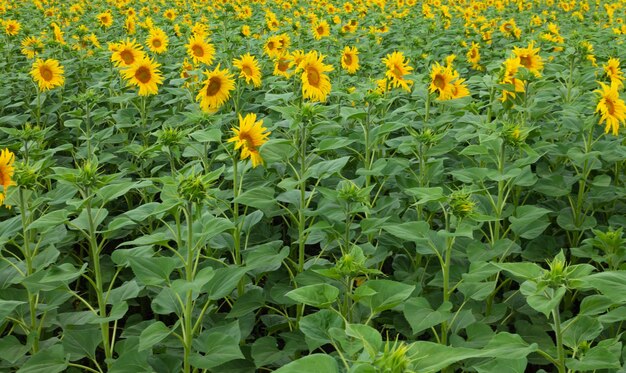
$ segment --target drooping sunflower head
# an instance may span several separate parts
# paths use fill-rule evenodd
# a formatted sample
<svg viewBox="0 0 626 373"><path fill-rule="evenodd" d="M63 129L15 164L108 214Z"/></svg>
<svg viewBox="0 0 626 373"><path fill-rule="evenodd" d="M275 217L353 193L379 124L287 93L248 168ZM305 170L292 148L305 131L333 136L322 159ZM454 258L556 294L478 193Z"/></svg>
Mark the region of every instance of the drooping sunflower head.
<svg viewBox="0 0 626 373"><path fill-rule="evenodd" d="M334 70L331 66L323 63L324 56L313 51L306 55L299 65L299 69L302 69L301 79L303 84L302 87L303 97L315 101L325 101L331 89L331 85L330 80L326 73Z"/></svg>
<svg viewBox="0 0 626 373"><path fill-rule="evenodd" d="M137 61L143 58L146 54L142 51L142 47L134 40L125 40L127 41L120 42L117 46L110 59L119 67L128 67L132 65Z"/></svg>
<svg viewBox="0 0 626 373"><path fill-rule="evenodd" d="M359 68L359 62L358 51L356 47L352 47L346 46L343 51L341 61L342 67L347 70L349 74L354 74Z"/></svg>
<svg viewBox="0 0 626 373"><path fill-rule="evenodd" d="M158 93L158 85L163 84L163 77L159 69L160 65L149 57L143 56L142 58L136 61L133 65L122 71L123 76L128 81L130 85L137 86L139 89L138 95L142 96L152 95Z"/></svg>
<svg viewBox="0 0 626 373"><path fill-rule="evenodd" d="M240 70L240 77L245 78L247 84L251 82L257 87L261 86L261 72L258 61L255 59L256 58L248 53L244 55L242 55L239 59L235 59L233 65Z"/></svg>
<svg viewBox="0 0 626 373"><path fill-rule="evenodd" d="M595 91L600 94L600 98L596 108L596 112L599 112L601 116L599 124L606 123L605 129L605 133L611 131L613 135L618 136L620 122L623 126L626 122L626 105L623 100L619 97L619 91L620 85L616 82L609 85L600 82L601 88Z"/></svg>
<svg viewBox="0 0 626 373"><path fill-rule="evenodd" d="M194 63L203 63L209 65L213 62L215 54L215 49L213 45L205 40L203 36L198 34L194 34L189 40L189 43L185 45L187 49L189 56L193 59Z"/></svg>
<svg viewBox="0 0 626 373"><path fill-rule="evenodd" d="M624 79L624 74L620 67L620 63L619 59L615 58L610 58L607 62L603 67L605 74L612 82L622 83Z"/></svg>
<svg viewBox="0 0 626 373"><path fill-rule="evenodd" d="M49 90L64 84L64 69L57 60L53 59L41 60L43 59L37 59L33 64L30 74L38 85L40 90L44 91Z"/></svg>
<svg viewBox="0 0 626 373"><path fill-rule="evenodd" d="M405 91L410 91L410 85L414 82L407 80L405 76L413 70L413 67L409 66L409 60L405 58L402 52L395 51L391 54L389 54L381 61L385 64L387 71L385 75L394 87L402 87Z"/></svg>
<svg viewBox="0 0 626 373"><path fill-rule="evenodd" d="M241 149L240 159L243 160L251 157L253 167L256 167L264 162L263 161L258 149L267 142L267 138L271 132L267 132L267 128L263 127L263 121L261 120L257 121L255 113L249 113L243 118L239 114L239 128L231 128L235 135L229 139L228 142L235 142L235 150Z"/></svg>
<svg viewBox="0 0 626 373"><path fill-rule="evenodd" d="M160 54L166 52L169 41L168 37L162 29L158 28L151 28L146 43L151 51Z"/></svg>
<svg viewBox="0 0 626 373"><path fill-rule="evenodd" d="M14 163L15 157L12 152L5 148L0 153L0 186L3 188L0 192L0 206L4 203L7 191L10 186L15 185L13 181L14 167Z"/></svg>
<svg viewBox="0 0 626 373"><path fill-rule="evenodd" d="M212 113L218 110L230 97L231 92L234 88L234 76L226 69L221 70L219 64L214 70L205 72L206 78L202 87L196 97L196 101L199 101L200 106L203 111Z"/></svg>

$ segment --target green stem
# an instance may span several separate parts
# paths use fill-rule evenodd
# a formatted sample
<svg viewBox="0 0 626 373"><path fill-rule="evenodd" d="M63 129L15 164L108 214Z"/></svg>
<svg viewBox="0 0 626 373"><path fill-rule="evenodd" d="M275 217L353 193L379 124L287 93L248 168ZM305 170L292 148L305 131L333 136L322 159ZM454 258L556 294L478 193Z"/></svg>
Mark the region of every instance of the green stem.
<svg viewBox="0 0 626 373"><path fill-rule="evenodd" d="M565 362L565 352L562 337L561 322L560 317L559 306L557 305L552 312L554 321L556 338L557 356L557 360L558 362L557 367L559 373L566 373Z"/></svg>
<svg viewBox="0 0 626 373"><path fill-rule="evenodd" d="M240 192L240 185L243 181L243 175L240 181L239 179L238 170L238 160L236 154L233 154L233 212L234 226L233 230L234 252L234 260L236 265L239 266L242 264L241 251L241 227L239 213L239 205L237 200ZM244 291L244 283L242 278L237 287L239 296L243 295Z"/></svg>
<svg viewBox="0 0 626 373"><path fill-rule="evenodd" d="M306 149L307 137L306 139L307 129L305 123L301 121L300 128L301 131L300 136L300 177L300 203L298 213L298 242L299 246L298 255L298 272L303 272L304 268L305 254L305 236L304 232L305 228L305 223L306 187L306 181L305 177L306 167Z"/></svg>
<svg viewBox="0 0 626 373"><path fill-rule="evenodd" d="M498 188L497 207L495 212L497 219L495 225L494 234L492 238L492 243L500 239L501 218L505 203L504 199L505 191L505 182L502 176L504 173L505 158L506 150L506 145L504 140L501 141L500 151L498 159L498 168L500 179L498 182Z"/></svg>
<svg viewBox="0 0 626 373"><path fill-rule="evenodd" d="M185 307L183 317L183 332L184 348L183 371L186 373L191 373L191 367L189 359L191 352L193 337L192 312L193 314L193 294L191 289L188 289L186 296ZM193 221L192 217L193 207L192 203L188 202L185 208L185 212L187 225L187 259L185 265L185 270L186 280L190 285L193 281L194 277L194 273L193 269L194 265L193 225Z"/></svg>
<svg viewBox="0 0 626 373"><path fill-rule="evenodd" d="M26 276L29 276L33 274L33 265L32 258L33 254L30 248L30 234L27 228L29 224L30 220L27 214L26 198L25 198L23 189L19 187L19 198L23 236L23 255L26 262ZM33 354L39 350L39 335L38 331L36 310L38 301L39 293L32 294L27 288L29 306L30 322L29 333L35 332L33 340L32 351Z"/></svg>

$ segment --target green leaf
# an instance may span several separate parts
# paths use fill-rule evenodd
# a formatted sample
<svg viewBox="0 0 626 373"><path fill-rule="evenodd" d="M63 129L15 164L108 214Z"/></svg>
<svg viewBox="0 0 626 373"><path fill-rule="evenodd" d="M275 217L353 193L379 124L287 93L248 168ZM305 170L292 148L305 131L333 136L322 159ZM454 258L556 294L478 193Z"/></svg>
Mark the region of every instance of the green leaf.
<svg viewBox="0 0 626 373"><path fill-rule="evenodd" d="M339 290L334 286L325 283L321 284L317 284L300 287L289 292L284 295L297 302L320 308L324 308L329 306L338 298Z"/></svg>
<svg viewBox="0 0 626 373"><path fill-rule="evenodd" d="M538 278L543 275L544 271L540 266L534 263L528 262L519 262L517 263L492 263L494 266L511 274L517 281L522 282L521 279L526 280L533 280Z"/></svg>
<svg viewBox="0 0 626 373"><path fill-rule="evenodd" d="M622 347L622 343L614 340L603 340L598 343L598 345L593 347L582 356L575 360L570 358L566 359L566 364L567 368L577 371L596 371L606 369L612 371L620 368L621 366L620 360Z"/></svg>
<svg viewBox="0 0 626 373"><path fill-rule="evenodd" d="M202 289L207 292L209 300L217 300L223 298L230 294L237 286L242 277L246 274L248 268L242 267L229 267L225 268L220 268L214 271L214 275L212 277Z"/></svg>
<svg viewBox="0 0 626 373"><path fill-rule="evenodd" d="M258 187L247 190L238 196L234 201L242 205L253 207L260 210L273 210L276 206L276 200L274 196L274 189L270 187Z"/></svg>
<svg viewBox="0 0 626 373"><path fill-rule="evenodd" d="M305 335L307 344L311 351L326 343L330 343L330 338L328 332L330 328L343 328L344 322L342 318L336 313L326 308L315 313L304 316L301 320L300 325L300 331Z"/></svg>
<svg viewBox="0 0 626 373"><path fill-rule="evenodd" d="M519 236L526 239L533 239L539 236L550 224L550 222L546 215L552 211L531 205L521 206L516 209L514 216L509 217L512 231Z"/></svg>
<svg viewBox="0 0 626 373"><path fill-rule="evenodd" d="M340 171L347 163L350 159L349 155L340 158L331 160L323 161L316 163L309 167L305 174L304 179L311 178L322 179Z"/></svg>
<svg viewBox="0 0 626 373"><path fill-rule="evenodd" d="M42 349L25 362L17 372L18 373L56 373L64 371L67 367L67 362L65 358L65 353L62 345L56 344L49 347Z"/></svg>
<svg viewBox="0 0 626 373"><path fill-rule="evenodd" d="M5 318L11 314L16 307L22 304L23 304L27 303L24 301L4 300L0 299L0 320L5 320Z"/></svg>
<svg viewBox="0 0 626 373"><path fill-rule="evenodd" d="M176 258L168 257L152 257L148 258L142 257L130 257L129 260L131 267L135 275L140 282L145 285L161 285L168 279L172 271L180 265L180 261Z"/></svg>
<svg viewBox="0 0 626 373"><path fill-rule="evenodd" d="M239 341L231 336L220 332L206 332L193 340L193 347L202 353L195 353L190 356L190 362L192 366L202 369L209 369L230 361L244 358L239 346Z"/></svg>
<svg viewBox="0 0 626 373"><path fill-rule="evenodd" d="M27 230L39 229L41 233L45 233L49 231L57 226L65 223L68 219L68 211L64 209L62 210L57 210L44 215L39 218L31 223L27 228Z"/></svg>
<svg viewBox="0 0 626 373"><path fill-rule="evenodd" d="M588 341L592 341L603 331L603 326L597 318L583 315L580 315L563 323L562 327L563 343L567 346L573 349L581 345L582 342Z"/></svg>
<svg viewBox="0 0 626 373"><path fill-rule="evenodd" d="M130 299L137 297L139 293L143 288L143 286L139 286L135 280L125 282L123 285L111 290L106 296L107 298L107 304L114 304Z"/></svg>
<svg viewBox="0 0 626 373"><path fill-rule="evenodd" d="M322 372L327 373L339 373L338 364L334 358L325 354L312 354L292 362L274 371L274 373L318 373Z"/></svg>
<svg viewBox="0 0 626 373"><path fill-rule="evenodd" d="M372 311L372 313L379 313L383 311L391 309L397 306L407 299L412 294L415 289L415 285L411 285L389 280L369 280L355 290L355 297L359 299L360 302L366 304Z"/></svg>
<svg viewBox="0 0 626 373"><path fill-rule="evenodd" d="M550 313L558 306L567 289L564 287L560 287L555 290L549 287L541 290L537 290L537 284L532 281L525 281L520 287L520 291L526 298L528 304L537 311L542 313L547 317L549 317Z"/></svg>
<svg viewBox="0 0 626 373"><path fill-rule="evenodd" d="M226 318L238 318L244 316L253 312L257 309L261 307L265 304L265 300L263 290L259 288L255 288L248 290L241 296L236 300Z"/></svg>
<svg viewBox="0 0 626 373"><path fill-rule="evenodd" d="M420 298L412 298L404 303L404 316L409 323L414 334L417 334L423 331L440 324L445 321L449 320L452 316L450 312L452 308L452 304L448 302L443 303L436 311L432 309L428 301L424 298L418 297Z"/></svg>
<svg viewBox="0 0 626 373"><path fill-rule="evenodd" d="M164 339L169 336L172 331L161 321L156 322L151 324L145 329L141 333L139 339L139 343L138 350L141 351L146 350L150 348Z"/></svg>
<svg viewBox="0 0 626 373"><path fill-rule="evenodd" d="M286 357L286 353L278 348L278 346L276 338L269 336L264 336L266 337L261 337L255 340L251 348L251 352L252 358L257 368L268 365L272 364L285 357Z"/></svg>
<svg viewBox="0 0 626 373"><path fill-rule="evenodd" d="M102 338L99 326L90 325L88 326L68 326L64 327L62 344L63 343L64 352L71 354L71 360L77 360L84 357L94 358L97 346L102 342Z"/></svg>
<svg viewBox="0 0 626 373"><path fill-rule="evenodd" d="M423 221L419 221L415 222L408 222L400 224L389 224L382 227L382 229L395 236L402 239L408 241L420 242L426 240L428 237L428 233L430 228L428 223Z"/></svg>
<svg viewBox="0 0 626 373"><path fill-rule="evenodd" d="M31 348L27 345L22 345L20 341L16 337L12 335L8 335L0 339L0 359L7 361L12 364L14 364L24 356Z"/></svg>
<svg viewBox="0 0 626 373"><path fill-rule="evenodd" d="M359 339L363 345L364 348L368 353L373 360L381 348L383 344L382 337L379 332L375 329L367 325L359 324L347 324L345 331L346 335Z"/></svg>
<svg viewBox="0 0 626 373"><path fill-rule="evenodd" d="M626 284L626 271L603 271L605 272L596 273L582 277L576 283L575 287L582 290L591 289L597 290L604 295L612 299L613 303L620 304L626 303L626 293L624 290L624 284Z"/></svg>

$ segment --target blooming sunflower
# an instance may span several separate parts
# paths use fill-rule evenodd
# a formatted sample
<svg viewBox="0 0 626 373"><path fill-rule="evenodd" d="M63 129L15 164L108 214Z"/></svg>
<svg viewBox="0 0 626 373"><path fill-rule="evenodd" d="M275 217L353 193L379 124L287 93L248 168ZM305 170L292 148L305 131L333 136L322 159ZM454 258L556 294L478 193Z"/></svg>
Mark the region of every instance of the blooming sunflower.
<svg viewBox="0 0 626 373"><path fill-rule="evenodd" d="M294 73L288 70L293 66L293 60L290 54L285 54L287 55L282 55L275 59L274 64L274 68L273 75L278 76L283 76L287 78L291 77L292 73Z"/></svg>
<svg viewBox="0 0 626 373"><path fill-rule="evenodd" d="M43 59L37 59L33 64L30 73L33 78L38 85L40 90L43 91L49 90L64 84L64 69L56 59L48 59L44 61Z"/></svg>
<svg viewBox="0 0 626 373"><path fill-rule="evenodd" d="M263 120L256 121L256 114L250 113L243 118L239 114L239 128L231 128L235 135L228 140L228 142L235 142L235 150L241 149L240 159L243 160L251 157L252 166L256 167L263 162L258 149L267 141L267 137L272 132L266 132L267 128L263 127Z"/></svg>
<svg viewBox="0 0 626 373"><path fill-rule="evenodd" d="M606 76L611 80L611 84L616 83L621 87L624 77L622 70L620 68L620 63L619 59L615 58L610 58L607 62L607 64L602 66Z"/></svg>
<svg viewBox="0 0 626 373"><path fill-rule="evenodd" d="M324 73L333 71L333 67L323 63L324 56L320 54L319 57L317 51L312 51L305 56L299 65L299 68L303 69L301 77L303 97L316 101L325 101L331 89L331 85L329 77Z"/></svg>
<svg viewBox="0 0 626 373"><path fill-rule="evenodd" d="M215 49L213 45L205 40L202 35L196 34L189 39L189 43L185 45L187 49L189 55L193 60L194 63L203 63L209 65L213 62L215 53Z"/></svg>
<svg viewBox="0 0 626 373"><path fill-rule="evenodd" d="M10 36L14 36L18 34L21 28L21 24L18 21L14 20L8 20L4 22L4 25L5 33Z"/></svg>
<svg viewBox="0 0 626 373"><path fill-rule="evenodd" d="M266 54L271 58L275 58L281 55L281 45L282 39L278 36L272 36L267 39L267 40L263 48L265 53Z"/></svg>
<svg viewBox="0 0 626 373"><path fill-rule="evenodd" d="M356 47L352 47L346 46L343 51L341 60L341 64L344 69L350 74L354 74L359 68L359 64L358 51Z"/></svg>
<svg viewBox="0 0 626 373"><path fill-rule="evenodd" d="M502 79L500 82L501 84L505 84L513 86L513 91L503 90L502 93L502 102L507 101L509 97L516 98L516 93L521 93L525 92L524 81L516 77L518 71L521 66L520 59L517 57L513 57L508 59L504 62L504 74Z"/></svg>
<svg viewBox="0 0 626 373"><path fill-rule="evenodd" d="M24 54L27 58L31 59L43 52L43 42L35 36L30 36L21 41L21 47L22 45L21 53Z"/></svg>
<svg viewBox="0 0 626 373"><path fill-rule="evenodd" d="M600 112L601 116L599 124L606 123L605 129L605 133L608 133L610 129L613 135L618 135L619 127L620 123L624 124L626 120L626 104L619 96L619 83L611 83L610 86L600 82L601 89L594 91L600 94L600 99L596 108L596 112Z"/></svg>
<svg viewBox="0 0 626 373"><path fill-rule="evenodd" d="M452 94L450 98L455 99L464 97L469 96L469 91L467 87L464 83L466 79L459 78L452 83L452 88L451 92Z"/></svg>
<svg viewBox="0 0 626 373"><path fill-rule="evenodd" d="M0 152L0 184L2 187L2 191L0 191L0 204L1 206L4 202L8 188L15 184L12 179L14 172L14 154L6 148Z"/></svg>
<svg viewBox="0 0 626 373"><path fill-rule="evenodd" d="M158 93L158 85L163 84L163 77L159 69L160 65L149 57L144 56L129 67L122 71L122 75L127 79L130 85L139 87L139 92L137 93L141 96L153 95Z"/></svg>
<svg viewBox="0 0 626 373"><path fill-rule="evenodd" d="M168 37L162 29L158 28L151 28L149 34L149 35L146 41L149 49L153 52L160 54L166 52L169 41Z"/></svg>
<svg viewBox="0 0 626 373"><path fill-rule="evenodd" d="M481 57L479 49L479 45L474 42L473 41L466 55L467 59L468 62L471 63L473 68L477 68L475 67L478 66Z"/></svg>
<svg viewBox="0 0 626 373"><path fill-rule="evenodd" d="M216 111L220 107L230 98L230 93L234 88L234 84L233 75L226 69L221 70L219 65L212 71L205 71L206 79L204 85L196 96L196 101L200 101L200 106L203 111L211 113Z"/></svg>
<svg viewBox="0 0 626 373"><path fill-rule="evenodd" d="M241 71L239 77L245 78L247 84L252 82L255 87L260 87L261 83L261 73L258 61L255 59L256 58L248 53L239 58L234 60L233 65Z"/></svg>
<svg viewBox="0 0 626 373"><path fill-rule="evenodd" d="M385 75L389 80L390 84L394 87L402 87L405 91L410 91L410 86L413 82L405 79L405 75L410 73L414 69L408 65L409 60L405 58L402 52L397 52L397 51L387 55L385 59L384 57L382 61L388 69Z"/></svg>
<svg viewBox="0 0 626 373"><path fill-rule="evenodd" d="M96 17L100 23L100 25L106 28L110 27L113 23L113 19L112 15L109 11L98 14Z"/></svg>
<svg viewBox="0 0 626 373"><path fill-rule="evenodd" d="M519 58L521 65L527 69L537 77L541 76L541 71L543 68L543 62L541 57L538 53L540 49L538 48L534 48L534 41L531 41L527 48L523 48L515 47L513 51L514 55Z"/></svg>
<svg viewBox="0 0 626 373"><path fill-rule="evenodd" d="M146 55L141 49L143 48L134 40L128 40L123 41L118 44L116 49L111 56L111 60L119 67L128 67L132 65L137 61L141 59Z"/></svg>
<svg viewBox="0 0 626 373"><path fill-rule="evenodd" d="M453 96L454 85L452 83L457 77L455 73L451 67L445 67L441 65L437 61L431 69L430 75L431 81L429 88L430 93L439 92L439 99L443 100L447 100Z"/></svg>
<svg viewBox="0 0 626 373"><path fill-rule="evenodd" d="M324 20L322 20L314 24L312 29L313 35L316 40L320 40L322 38L330 35L330 28L328 22Z"/></svg>

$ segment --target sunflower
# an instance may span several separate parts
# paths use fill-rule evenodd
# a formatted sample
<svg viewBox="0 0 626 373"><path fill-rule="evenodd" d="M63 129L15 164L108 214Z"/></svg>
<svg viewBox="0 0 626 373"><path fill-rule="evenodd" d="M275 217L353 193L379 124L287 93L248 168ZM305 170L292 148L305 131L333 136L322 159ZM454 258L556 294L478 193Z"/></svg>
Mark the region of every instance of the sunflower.
<svg viewBox="0 0 626 373"><path fill-rule="evenodd" d="M501 84L505 84L513 86L513 91L503 90L502 93L502 102L507 101L509 97L516 98L516 93L521 93L525 92L524 81L516 77L518 71L521 66L520 59L517 57L507 59L504 63L504 74L502 79L500 82Z"/></svg>
<svg viewBox="0 0 626 373"><path fill-rule="evenodd" d="M519 58L521 65L527 69L537 77L541 76L540 72L543 68L543 63L541 58L538 53L540 49L538 48L534 48L534 41L531 41L527 48L523 48L515 47L513 51L514 55Z"/></svg>
<svg viewBox="0 0 626 373"><path fill-rule="evenodd" d="M196 101L200 101L200 106L203 111L211 113L216 111L220 107L230 98L230 93L234 88L234 77L227 69L221 70L219 65L212 71L205 71L206 79L204 85L196 97Z"/></svg>
<svg viewBox="0 0 626 373"><path fill-rule="evenodd" d="M21 47L22 45L21 53L24 54L27 58L31 59L43 52L43 42L35 36L30 36L21 41Z"/></svg>
<svg viewBox="0 0 626 373"><path fill-rule="evenodd" d="M110 27L113 23L113 19L112 15L109 11L98 14L96 17L100 23L100 25L106 28Z"/></svg>
<svg viewBox="0 0 626 373"><path fill-rule="evenodd" d="M481 58L479 49L479 45L474 42L473 41L466 55L467 59L468 62L471 63L473 68L474 68L475 70L478 65Z"/></svg>
<svg viewBox="0 0 626 373"><path fill-rule="evenodd" d="M158 93L158 85L163 84L163 77L159 69L160 65L158 63L146 56L144 56L129 67L122 71L122 75L127 79L130 85L139 87L139 92L137 93L141 96L153 95Z"/></svg>
<svg viewBox="0 0 626 373"><path fill-rule="evenodd" d="M214 59L215 49L213 45L205 40L203 36L196 34L189 39L189 43L185 45L187 49L189 55L193 60L194 64L201 63L211 65Z"/></svg>
<svg viewBox="0 0 626 373"><path fill-rule="evenodd" d="M303 97L316 101L325 101L331 89L331 85L329 77L324 73L333 71L333 67L323 63L324 56L320 54L319 57L317 51L312 51L307 54L298 66L303 70L301 76Z"/></svg>
<svg viewBox="0 0 626 373"><path fill-rule="evenodd" d="M250 113L243 118L239 114L239 128L231 128L235 135L228 140L228 142L235 142L235 150L241 149L240 159L243 160L251 157L252 166L256 167L263 162L258 149L265 143L267 142L267 138L271 132L266 132L267 128L263 127L263 120L256 121L256 114Z"/></svg>
<svg viewBox="0 0 626 373"><path fill-rule="evenodd" d="M3 204L9 187L15 184L12 179L14 172L14 154L6 148L0 152L0 184L2 187L2 191L0 191L0 205Z"/></svg>
<svg viewBox="0 0 626 373"><path fill-rule="evenodd" d="M346 46L343 51L341 60L341 64L344 69L350 74L354 74L359 68L359 64L358 51L356 47L352 47Z"/></svg>
<svg viewBox="0 0 626 373"><path fill-rule="evenodd" d="M445 67L441 65L437 61L431 69L430 75L431 81L429 88L430 93L439 92L439 99L444 100L451 98L453 95L454 86L452 83L457 77L455 73L451 67Z"/></svg>
<svg viewBox="0 0 626 373"><path fill-rule="evenodd" d="M290 78L293 72L288 70L293 66L293 60L290 54L286 54L279 57L275 59L274 64L274 68L273 75L278 76L283 76L286 78Z"/></svg>
<svg viewBox="0 0 626 373"><path fill-rule="evenodd" d="M263 48L265 53L266 54L271 58L275 58L281 55L281 43L282 39L278 36L272 36L267 39L267 40Z"/></svg>
<svg viewBox="0 0 626 373"><path fill-rule="evenodd" d="M387 66L387 71L385 75L389 80L391 85L395 87L402 87L405 91L410 91L410 86L413 82L405 79L405 75L410 73L414 69L408 65L409 60L405 58L402 52L396 52L389 54L381 61Z"/></svg>
<svg viewBox="0 0 626 373"><path fill-rule="evenodd" d="M596 108L596 112L600 112L601 116L599 124L606 122L605 133L608 133L610 129L613 135L618 135L619 127L620 123L624 124L626 120L626 104L619 96L619 84L615 82L609 86L601 82L600 81L601 89L595 91L601 96Z"/></svg>
<svg viewBox="0 0 626 373"><path fill-rule="evenodd" d="M40 90L43 91L49 90L64 84L64 78L63 76L64 70L57 60L53 59L41 60L43 59L37 59L33 64L30 74L38 85Z"/></svg>
<svg viewBox="0 0 626 373"><path fill-rule="evenodd" d="M303 50L296 50L291 53L291 56L294 66L297 68L295 69L299 68L300 64L304 59L306 56L306 55Z"/></svg>
<svg viewBox="0 0 626 373"><path fill-rule="evenodd" d="M5 33L10 36L14 36L18 34L21 28L21 24L18 21L14 20L8 20L4 22L4 25Z"/></svg>
<svg viewBox="0 0 626 373"><path fill-rule="evenodd" d="M247 84L252 82L255 87L261 87L261 73L258 61L255 59L256 58L248 53L239 58L234 60L233 65L241 71L239 77L245 78Z"/></svg>
<svg viewBox="0 0 626 373"><path fill-rule="evenodd" d="M128 40L121 42L117 45L117 49L112 53L111 60L119 67L128 67L132 65L137 61L141 59L146 55L141 49L143 48L133 40Z"/></svg>
<svg viewBox="0 0 626 373"><path fill-rule="evenodd" d="M611 80L611 84L616 83L621 87L624 77L622 70L620 68L620 63L619 59L615 58L610 58L607 62L607 64L602 66L606 76Z"/></svg>
<svg viewBox="0 0 626 373"><path fill-rule="evenodd" d="M330 35L330 28L328 22L324 20L320 21L319 21L314 24L312 29L313 35L316 40L320 40L322 38Z"/></svg>
<svg viewBox="0 0 626 373"><path fill-rule="evenodd" d="M153 52L160 54L166 52L169 41L168 37L162 29L158 28L151 28L149 34L149 35L146 41L149 49Z"/></svg>
<svg viewBox="0 0 626 373"><path fill-rule="evenodd" d="M176 10L172 8L170 8L166 10L163 15L167 19L171 22L173 22L175 19L177 15Z"/></svg>
<svg viewBox="0 0 626 373"><path fill-rule="evenodd" d="M464 97L469 96L469 91L467 87L464 83L466 79L459 78L452 83L452 88L451 92L452 94L450 98L455 99Z"/></svg>
<svg viewBox="0 0 626 373"><path fill-rule="evenodd" d="M243 25L241 29L241 34L245 37L249 37L251 34L251 30L249 26L247 25Z"/></svg>

